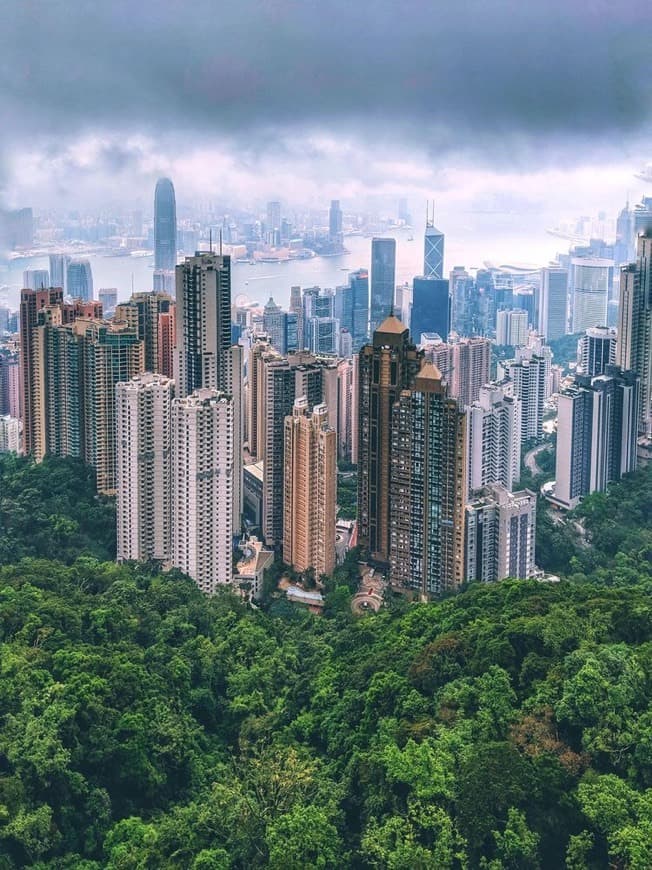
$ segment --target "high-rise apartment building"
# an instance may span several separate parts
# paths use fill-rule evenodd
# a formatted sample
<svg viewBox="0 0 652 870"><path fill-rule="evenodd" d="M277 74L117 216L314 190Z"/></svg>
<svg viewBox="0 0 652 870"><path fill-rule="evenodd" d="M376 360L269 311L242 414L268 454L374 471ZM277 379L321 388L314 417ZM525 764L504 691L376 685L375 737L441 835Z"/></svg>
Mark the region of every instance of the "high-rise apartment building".
<svg viewBox="0 0 652 870"><path fill-rule="evenodd" d="M569 280L569 289L571 312L571 333L581 332L594 326L607 324L609 293L613 283L614 261L602 258L574 257L570 259Z"/></svg>
<svg viewBox="0 0 652 870"><path fill-rule="evenodd" d="M471 498L466 508L465 549L465 582L491 582L509 578L526 579L535 575L536 494L528 489L515 492L497 484L482 489Z"/></svg>
<svg viewBox="0 0 652 870"><path fill-rule="evenodd" d="M168 178L160 178L157 182L155 190L154 203L154 290L166 292L174 292L174 272L177 262L177 232L175 191L172 181Z"/></svg>
<svg viewBox="0 0 652 870"><path fill-rule="evenodd" d="M178 397L183 397L200 388L224 390L225 366L225 353L231 345L231 273L229 256L198 252L195 256L187 258L176 270L176 326L177 358L175 376Z"/></svg>
<svg viewBox="0 0 652 870"><path fill-rule="evenodd" d="M543 436L543 422L544 404L549 386L549 364L545 357L530 350L515 361L508 363L508 376L511 382L511 387L506 388L521 402L521 430L523 442L533 439L539 441Z"/></svg>
<svg viewBox="0 0 652 870"><path fill-rule="evenodd" d="M74 299L79 299L85 301L90 301L94 299L92 271L90 261L86 259L74 259L69 262L67 266L66 281L66 294Z"/></svg>
<svg viewBox="0 0 652 870"><path fill-rule="evenodd" d="M424 277L429 278L442 279L444 272L444 234L434 226L434 204L433 202L432 216L427 208L427 212L424 245ZM416 332L413 329L412 334L418 337ZM443 338L447 337L442 335Z"/></svg>
<svg viewBox="0 0 652 870"><path fill-rule="evenodd" d="M464 559L464 511L466 499L466 450L465 417L456 400L449 397L446 384L434 364L424 361L411 387L401 391L392 408L390 430L389 527L389 575L391 584L396 588L413 590L424 597L459 587L463 581Z"/></svg>
<svg viewBox="0 0 652 870"><path fill-rule="evenodd" d="M469 405L479 397L481 388L489 381L491 362L491 343L489 339L483 338L463 338L451 345L452 355L452 375L447 379L450 386L450 395L458 399L462 407Z"/></svg>
<svg viewBox="0 0 652 870"><path fill-rule="evenodd" d="M168 564L171 558L171 539L172 529L171 506L171 419L174 382L162 374L145 373L116 385L117 458L116 463L116 481L117 557L119 561L132 560L142 561L155 560Z"/></svg>
<svg viewBox="0 0 652 870"><path fill-rule="evenodd" d="M648 438L652 436L652 227L637 238L637 261L623 268L620 277L620 300L616 360L618 366L625 370L634 370L640 377L640 415L639 428Z"/></svg>
<svg viewBox="0 0 652 870"><path fill-rule="evenodd" d="M603 326L597 326L587 329L585 335L578 340L576 374L592 377L604 373L607 366L616 364L616 330Z"/></svg>
<svg viewBox="0 0 652 870"><path fill-rule="evenodd" d="M395 286L396 242L393 238L372 238L371 263L370 318L370 333L373 334L384 320L393 312Z"/></svg>
<svg viewBox="0 0 652 870"><path fill-rule="evenodd" d="M157 359L155 371L165 375L171 379L174 374L174 357L176 342L176 316L175 305L171 305L167 312L160 312L158 316L157 333Z"/></svg>
<svg viewBox="0 0 652 870"><path fill-rule="evenodd" d="M118 292L117 288L100 288L98 291L98 298L102 308L105 317L109 317L113 315L118 301Z"/></svg>
<svg viewBox="0 0 652 870"><path fill-rule="evenodd" d="M451 326L451 310L449 288L449 280L430 276L426 277L417 277L413 278L410 326L411 333L418 342L422 333L436 333L446 342Z"/></svg>
<svg viewBox="0 0 652 870"><path fill-rule="evenodd" d="M54 288L59 288L67 292L66 283L67 270L71 259L70 255L60 254L49 254L49 264L50 286Z"/></svg>
<svg viewBox="0 0 652 870"><path fill-rule="evenodd" d="M295 400L292 415L285 418L284 429L284 493L283 560L301 573L313 568L317 577L323 574L330 575L335 567L335 527L337 464L336 432L328 425L328 410L324 404L315 405L310 413L307 399L302 396Z"/></svg>
<svg viewBox="0 0 652 870"><path fill-rule="evenodd" d="M538 312L538 331L548 341L559 338L567 333L568 329L568 270L554 267L546 267L541 270L541 279Z"/></svg>
<svg viewBox="0 0 652 870"><path fill-rule="evenodd" d="M0 347L0 415L9 416L21 420L20 392L20 359L18 351Z"/></svg>
<svg viewBox="0 0 652 870"><path fill-rule="evenodd" d="M527 343L528 337L528 312L522 309L502 309L496 312L496 344L499 346L509 346L516 347L523 346Z"/></svg>
<svg viewBox="0 0 652 870"><path fill-rule="evenodd" d="M144 347L135 330L121 324L80 318L74 321L72 329L81 340L83 437L83 457L86 463L93 466L96 470L98 491L102 493L114 493L116 488L116 440L117 434L115 404L116 384L130 379L144 371Z"/></svg>
<svg viewBox="0 0 652 870"><path fill-rule="evenodd" d="M389 564L390 538L391 424L393 407L403 390L410 389L420 367L421 355L411 341L408 329L395 316L388 316L374 333L372 343L364 346L359 354L357 374L358 418L357 442L358 452L358 541L374 561Z"/></svg>
<svg viewBox="0 0 652 870"><path fill-rule="evenodd" d="M584 495L597 491L604 491L609 483L636 469L637 427L640 397L640 379L637 373L609 366L604 373L593 378L577 377L574 385L561 391L558 398L558 415L555 500L567 508L574 508Z"/></svg>
<svg viewBox="0 0 652 870"><path fill-rule="evenodd" d="M130 326L136 325L138 336L143 342L145 357L145 370L151 372L158 372L159 358L159 318L163 315L174 314L175 307L173 298L165 293L153 291L133 293L128 303L118 306L118 312L124 319L127 305L135 309L134 315L125 317Z"/></svg>
<svg viewBox="0 0 652 870"><path fill-rule="evenodd" d="M232 583L234 450L240 450L234 446L234 403L232 398L219 391L201 388L189 395L175 399L172 404L172 565L192 578L205 594L214 594L219 585Z"/></svg>
<svg viewBox="0 0 652 870"><path fill-rule="evenodd" d="M16 418L6 415L0 414L0 454L5 453L21 454L20 421Z"/></svg>
<svg viewBox="0 0 652 870"><path fill-rule="evenodd" d="M510 492L520 477L521 451L521 404L518 399L506 393L504 387L498 384L488 384L480 389L478 399L467 408L469 490L477 490L492 484L501 484Z"/></svg>

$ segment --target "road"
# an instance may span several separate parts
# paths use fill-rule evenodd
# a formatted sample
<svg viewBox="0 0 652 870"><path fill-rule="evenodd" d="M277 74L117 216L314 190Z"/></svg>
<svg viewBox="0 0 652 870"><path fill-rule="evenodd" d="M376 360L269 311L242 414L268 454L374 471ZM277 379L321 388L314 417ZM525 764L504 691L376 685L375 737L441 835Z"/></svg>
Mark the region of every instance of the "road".
<svg viewBox="0 0 652 870"><path fill-rule="evenodd" d="M536 458L537 454L544 450L549 446L547 442L545 442L536 446L527 452L524 458L524 462L527 468L529 469L533 476L536 476L543 473L543 471L536 462Z"/></svg>

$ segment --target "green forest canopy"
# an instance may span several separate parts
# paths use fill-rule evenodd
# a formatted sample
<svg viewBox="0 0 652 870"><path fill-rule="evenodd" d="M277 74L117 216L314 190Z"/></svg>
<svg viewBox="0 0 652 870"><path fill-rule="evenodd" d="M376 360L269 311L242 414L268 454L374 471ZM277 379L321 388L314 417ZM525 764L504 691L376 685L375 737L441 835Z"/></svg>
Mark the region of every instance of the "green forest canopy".
<svg viewBox="0 0 652 870"><path fill-rule="evenodd" d="M581 506L588 534L630 521L629 536L594 541L596 566L571 565L572 578L557 584L511 581L475 588L436 604L396 605L358 620L335 594L326 619L295 610L285 620L249 609L227 593L208 601L186 577L159 574L153 566L116 565L104 560L103 543L93 555L91 521L75 500L56 499L56 489L74 490L81 467L56 460L40 467L34 487L47 495L50 469L52 502L34 521L47 530L50 509L72 522L87 554L69 563L44 559L27 538L28 520L14 517L3 488L27 470L21 462L9 468L2 460L2 533L26 559L0 567L0 868L297 868L632 868L652 867L652 613L648 514L631 514L650 494L644 473L621 485L631 496L630 514L619 513L608 494ZM635 541L636 551L612 552Z"/></svg>

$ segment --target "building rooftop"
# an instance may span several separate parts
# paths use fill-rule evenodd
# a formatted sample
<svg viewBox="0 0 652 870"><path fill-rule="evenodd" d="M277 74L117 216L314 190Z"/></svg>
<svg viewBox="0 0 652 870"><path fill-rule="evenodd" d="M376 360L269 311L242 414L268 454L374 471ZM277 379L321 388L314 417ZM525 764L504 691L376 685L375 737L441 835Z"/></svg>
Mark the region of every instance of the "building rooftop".
<svg viewBox="0 0 652 870"><path fill-rule="evenodd" d="M407 331L407 327L394 315L390 314L380 325L375 332L400 335Z"/></svg>

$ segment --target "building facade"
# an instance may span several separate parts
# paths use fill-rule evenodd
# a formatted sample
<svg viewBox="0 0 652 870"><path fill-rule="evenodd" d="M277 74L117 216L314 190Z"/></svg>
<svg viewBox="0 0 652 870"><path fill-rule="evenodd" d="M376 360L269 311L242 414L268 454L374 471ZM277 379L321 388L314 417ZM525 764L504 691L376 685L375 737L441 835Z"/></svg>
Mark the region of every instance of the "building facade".
<svg viewBox="0 0 652 870"><path fill-rule="evenodd" d="M370 308L370 322L369 331L372 335L380 325L393 311L396 276L396 241L391 238L372 238L371 263Z"/></svg>

